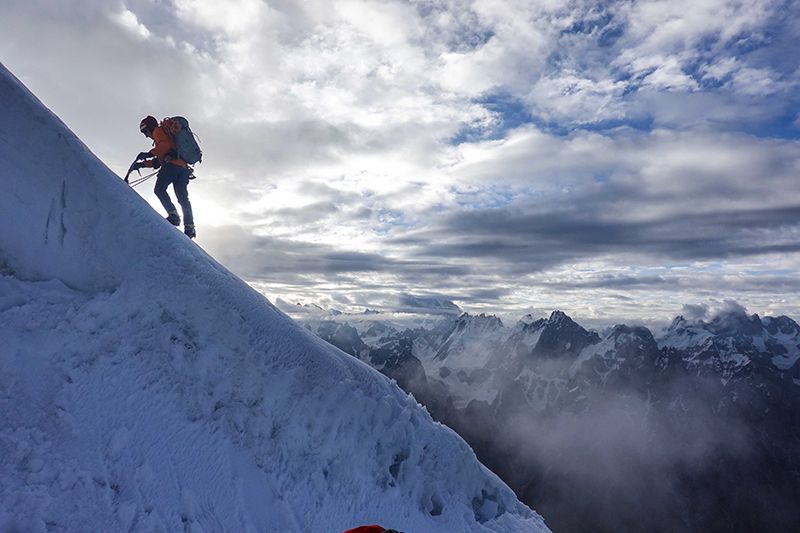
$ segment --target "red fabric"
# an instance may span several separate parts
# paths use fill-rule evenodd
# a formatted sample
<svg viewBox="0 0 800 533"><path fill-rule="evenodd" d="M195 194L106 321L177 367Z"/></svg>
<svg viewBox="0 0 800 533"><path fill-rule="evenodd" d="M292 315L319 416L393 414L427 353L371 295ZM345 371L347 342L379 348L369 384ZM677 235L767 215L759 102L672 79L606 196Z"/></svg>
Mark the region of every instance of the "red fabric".
<svg viewBox="0 0 800 533"><path fill-rule="evenodd" d="M369 525L367 526L362 526L347 530L342 533L382 533L386 529L378 525Z"/></svg>

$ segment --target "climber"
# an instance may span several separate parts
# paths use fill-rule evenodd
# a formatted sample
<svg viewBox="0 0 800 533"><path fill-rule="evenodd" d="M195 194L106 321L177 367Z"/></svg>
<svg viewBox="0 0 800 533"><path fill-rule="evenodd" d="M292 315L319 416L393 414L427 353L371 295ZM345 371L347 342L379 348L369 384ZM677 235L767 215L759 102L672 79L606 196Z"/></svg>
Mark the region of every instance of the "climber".
<svg viewBox="0 0 800 533"><path fill-rule="evenodd" d="M135 163L131 168L136 169L144 167L159 169L154 191L167 212L167 221L176 226L180 225L181 219L167 191L168 186L172 184L183 214L184 232L189 238L195 238L196 234L191 205L188 195L188 186L191 175L191 170L185 161L177 157L175 141L164 130L153 116L147 116L140 122L140 131L147 137L153 140L154 146L151 150L139 154Z"/></svg>

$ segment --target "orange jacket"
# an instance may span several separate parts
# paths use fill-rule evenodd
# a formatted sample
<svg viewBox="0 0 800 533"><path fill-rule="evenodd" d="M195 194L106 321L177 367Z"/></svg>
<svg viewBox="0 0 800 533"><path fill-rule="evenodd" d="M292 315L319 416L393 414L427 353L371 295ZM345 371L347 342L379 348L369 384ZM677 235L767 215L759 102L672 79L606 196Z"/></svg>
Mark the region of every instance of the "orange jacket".
<svg viewBox="0 0 800 533"><path fill-rule="evenodd" d="M176 147L174 142L170 136L159 126L153 130L152 135L154 146L149 152L151 155L155 156L162 165L167 162L183 167L187 166L186 162L176 157ZM150 167L154 167L154 160L146 160L142 166ZM168 155L172 158L167 160Z"/></svg>

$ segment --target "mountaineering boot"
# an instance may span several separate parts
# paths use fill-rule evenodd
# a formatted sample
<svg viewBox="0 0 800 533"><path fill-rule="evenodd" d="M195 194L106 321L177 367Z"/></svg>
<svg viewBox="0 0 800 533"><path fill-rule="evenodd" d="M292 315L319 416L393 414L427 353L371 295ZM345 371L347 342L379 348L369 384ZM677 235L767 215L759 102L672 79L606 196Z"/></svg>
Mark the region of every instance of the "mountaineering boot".
<svg viewBox="0 0 800 533"><path fill-rule="evenodd" d="M167 218L166 216L166 220L175 226L179 226L181 221L181 219L177 212L169 212Z"/></svg>
<svg viewBox="0 0 800 533"><path fill-rule="evenodd" d="M196 236L195 226L193 224L191 225L185 225L184 232L187 236L191 239L195 238Z"/></svg>

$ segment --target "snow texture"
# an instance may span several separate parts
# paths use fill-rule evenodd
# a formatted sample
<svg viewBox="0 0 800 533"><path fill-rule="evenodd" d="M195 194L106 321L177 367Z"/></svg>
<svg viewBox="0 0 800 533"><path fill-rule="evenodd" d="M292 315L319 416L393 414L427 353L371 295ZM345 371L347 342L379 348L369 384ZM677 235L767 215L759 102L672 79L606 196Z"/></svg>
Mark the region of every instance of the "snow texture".
<svg viewBox="0 0 800 533"><path fill-rule="evenodd" d="M433 422L425 410L379 373L312 336L171 226L95 156L0 64L0 316L0 531L188 531L192 532L241 531L335 532L364 523L378 523L408 532L545 531L543 520L516 499L512 491L477 461L471 449L451 430Z"/></svg>

